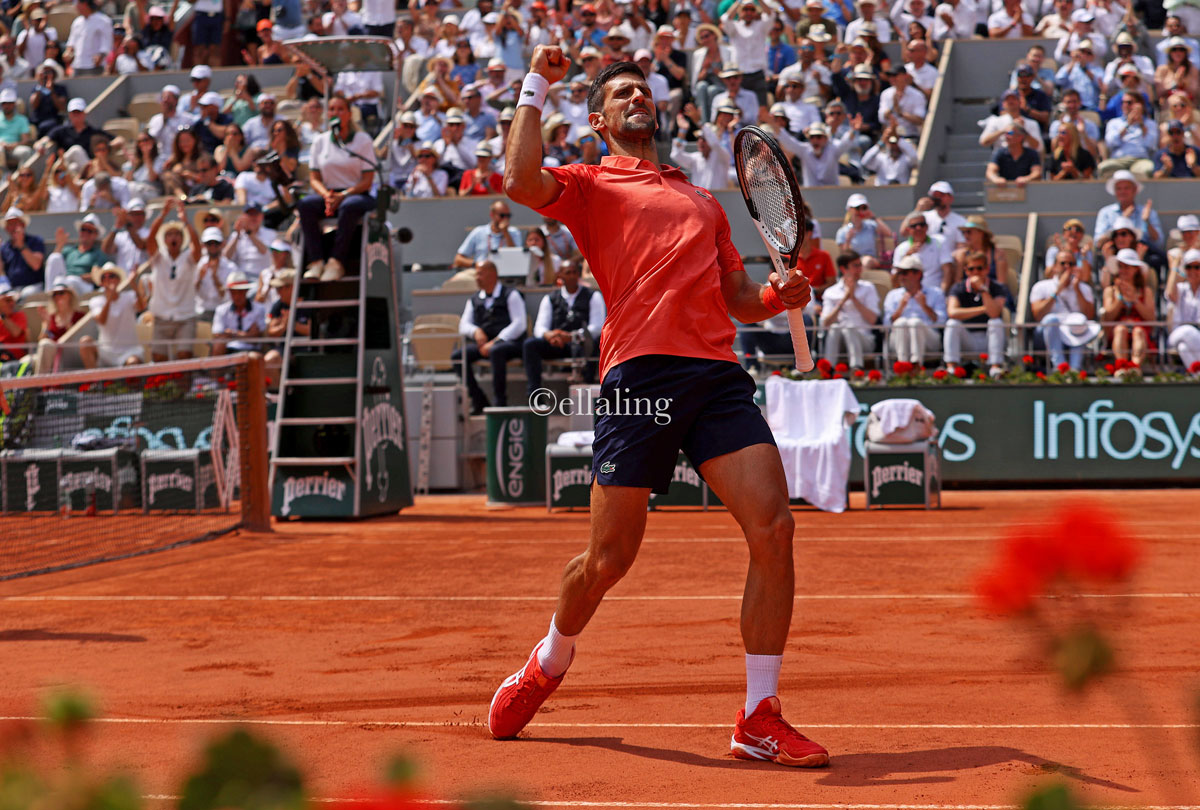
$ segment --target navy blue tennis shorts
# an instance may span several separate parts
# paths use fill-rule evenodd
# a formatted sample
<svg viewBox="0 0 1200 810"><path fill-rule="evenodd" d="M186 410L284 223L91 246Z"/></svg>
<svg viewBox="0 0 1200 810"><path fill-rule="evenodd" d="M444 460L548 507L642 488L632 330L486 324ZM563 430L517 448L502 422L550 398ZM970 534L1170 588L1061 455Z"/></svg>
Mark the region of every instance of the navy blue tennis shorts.
<svg viewBox="0 0 1200 810"><path fill-rule="evenodd" d="M772 433L753 398L757 389L753 379L735 362L662 355L634 357L611 368L605 376L598 399L593 403L595 418L595 439L593 445L593 480L608 486L648 487L660 495L667 492L675 467L679 450L683 451L697 471L705 461L756 444L775 444Z"/></svg>

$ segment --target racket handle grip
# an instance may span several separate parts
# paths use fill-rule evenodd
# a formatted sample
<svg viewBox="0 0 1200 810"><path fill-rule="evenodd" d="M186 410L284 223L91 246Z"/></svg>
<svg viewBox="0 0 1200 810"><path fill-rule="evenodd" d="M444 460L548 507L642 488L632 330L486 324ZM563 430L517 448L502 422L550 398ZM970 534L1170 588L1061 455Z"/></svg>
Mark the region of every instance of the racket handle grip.
<svg viewBox="0 0 1200 810"><path fill-rule="evenodd" d="M810 351L803 319L803 311L799 309L788 309L787 313L797 369L804 373L811 370L815 367Z"/></svg>

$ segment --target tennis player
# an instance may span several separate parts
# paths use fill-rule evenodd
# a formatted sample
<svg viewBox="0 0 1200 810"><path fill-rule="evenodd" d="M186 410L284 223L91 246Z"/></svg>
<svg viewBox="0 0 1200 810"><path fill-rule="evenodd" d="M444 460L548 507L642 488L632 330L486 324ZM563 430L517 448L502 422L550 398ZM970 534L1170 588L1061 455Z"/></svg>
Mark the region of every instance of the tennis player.
<svg viewBox="0 0 1200 810"><path fill-rule="evenodd" d="M741 526L749 546L750 561L741 614L741 631L746 650L747 698L737 716L731 744L733 756L802 767L826 766L829 753L784 722L776 690L794 599L792 541L794 526L787 499L784 470L771 433L753 399L756 387L731 351L735 330L729 315L747 324L808 303L811 289L803 273L784 282L773 272L767 286L751 281L732 242L726 213L709 192L691 185L680 170L658 164L655 141L656 109L645 77L634 62L618 62L602 70L593 81L588 96L588 124L605 140L610 154L599 164L542 168L541 110L549 85L565 77L569 62L558 47L537 46L521 92L506 151L505 190L511 199L565 223L586 257L610 307L601 338L601 395L607 402L670 399L669 421L650 416L609 414L597 417L594 450L590 541L586 551L568 563L547 638L538 643L524 667L503 682L490 704L489 729L500 740L516 736L560 683L574 656L575 642L607 592L631 567L643 537L650 492L665 493L681 448Z"/></svg>

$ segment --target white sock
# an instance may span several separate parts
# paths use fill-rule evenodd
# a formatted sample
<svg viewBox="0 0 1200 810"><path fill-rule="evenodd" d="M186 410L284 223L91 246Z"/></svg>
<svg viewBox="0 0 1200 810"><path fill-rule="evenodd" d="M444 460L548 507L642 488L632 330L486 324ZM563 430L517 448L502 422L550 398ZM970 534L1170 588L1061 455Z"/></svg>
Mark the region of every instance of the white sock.
<svg viewBox="0 0 1200 810"><path fill-rule="evenodd" d="M747 692L745 707L745 716L750 716L762 700L777 694L778 681L782 662L782 655L756 655L746 654Z"/></svg>
<svg viewBox="0 0 1200 810"><path fill-rule="evenodd" d="M560 677L567 669L571 661L577 635L573 636L562 635L558 630L552 617L549 630L538 652L538 661L543 673L552 678Z"/></svg>

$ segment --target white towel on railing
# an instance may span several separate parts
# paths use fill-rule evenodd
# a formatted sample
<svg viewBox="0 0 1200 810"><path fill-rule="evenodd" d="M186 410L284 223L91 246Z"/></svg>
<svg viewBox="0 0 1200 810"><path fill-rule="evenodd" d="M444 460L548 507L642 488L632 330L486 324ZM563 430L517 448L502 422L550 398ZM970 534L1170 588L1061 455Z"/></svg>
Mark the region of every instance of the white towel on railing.
<svg viewBox="0 0 1200 810"><path fill-rule="evenodd" d="M771 376L766 385L767 419L780 451L790 498L801 498L825 511L840 512L845 510L851 460L850 439L846 426L857 419L859 404L846 380L810 381L793 381Z"/></svg>

